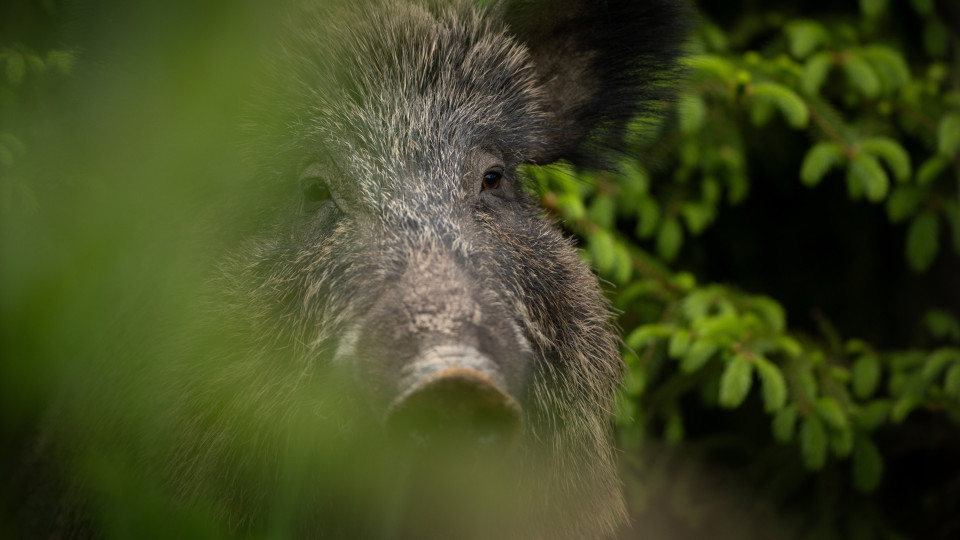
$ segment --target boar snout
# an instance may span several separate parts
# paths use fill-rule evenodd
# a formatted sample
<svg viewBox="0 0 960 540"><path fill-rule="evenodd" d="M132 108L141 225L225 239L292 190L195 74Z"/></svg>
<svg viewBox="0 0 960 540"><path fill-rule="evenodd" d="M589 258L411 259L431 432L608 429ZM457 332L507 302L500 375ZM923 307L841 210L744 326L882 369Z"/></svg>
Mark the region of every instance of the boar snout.
<svg viewBox="0 0 960 540"><path fill-rule="evenodd" d="M400 385L400 392L387 409L386 422L389 431L395 436L425 446L436 447L451 444L465 445L483 450L511 451L522 431L522 410L519 402L505 390L506 385L496 364L472 347L466 346L439 346L428 350L406 367Z"/></svg>

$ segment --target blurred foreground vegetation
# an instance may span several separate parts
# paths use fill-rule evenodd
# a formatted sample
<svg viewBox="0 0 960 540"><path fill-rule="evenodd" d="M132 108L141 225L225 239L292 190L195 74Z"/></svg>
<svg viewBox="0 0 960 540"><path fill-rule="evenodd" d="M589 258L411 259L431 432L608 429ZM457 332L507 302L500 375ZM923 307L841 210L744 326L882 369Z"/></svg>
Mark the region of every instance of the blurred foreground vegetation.
<svg viewBox="0 0 960 540"><path fill-rule="evenodd" d="M960 536L960 194L960 7L947 0L862 0L858 2L699 2L701 17L687 61L688 79L677 102L664 104L664 119L638 122L637 160L623 160L620 174L574 172L559 166L531 171L546 209L582 240L584 255L606 281L619 318L629 372L617 421L626 490L636 523L624 538L955 538ZM151 325L179 317L197 291L184 284L201 283L221 240L257 226L240 218L211 231L213 210L247 169L235 154L235 120L241 113L257 46L272 35L265 7L254 2L172 3L152 7L105 2L108 9L65 11L57 1L14 1L0 9L0 214L2 221L0 403L0 457L11 468L50 396L88 375L81 359L97 350L103 324L121 320L147 334ZM169 352L161 343L149 358ZM124 513L122 497L112 511Z"/></svg>

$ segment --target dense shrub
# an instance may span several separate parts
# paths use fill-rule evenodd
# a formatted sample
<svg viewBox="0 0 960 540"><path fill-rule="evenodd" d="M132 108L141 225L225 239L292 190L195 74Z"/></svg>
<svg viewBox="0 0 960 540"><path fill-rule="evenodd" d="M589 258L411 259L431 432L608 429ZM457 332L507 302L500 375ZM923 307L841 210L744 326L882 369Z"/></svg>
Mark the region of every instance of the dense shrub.
<svg viewBox="0 0 960 540"><path fill-rule="evenodd" d="M897 533L930 539L960 534L958 469L952 456L960 450L960 90L956 8L925 1L863 1L839 7L795 2L746 2L711 6L706 2L688 61L689 79L663 121L640 123L636 151L644 160L623 160L620 175L597 174L585 185L561 169L539 171L545 205L584 240L585 255L606 279L624 331L624 359L630 368L619 424L622 443L641 480L633 485L640 530L651 514L650 493L668 494L683 529L711 531L717 521L759 522L773 508L794 520L781 522L776 537L873 538ZM671 460L650 458L643 450L665 446L719 475L721 471L762 501L732 519L692 475L664 476L655 470Z"/></svg>

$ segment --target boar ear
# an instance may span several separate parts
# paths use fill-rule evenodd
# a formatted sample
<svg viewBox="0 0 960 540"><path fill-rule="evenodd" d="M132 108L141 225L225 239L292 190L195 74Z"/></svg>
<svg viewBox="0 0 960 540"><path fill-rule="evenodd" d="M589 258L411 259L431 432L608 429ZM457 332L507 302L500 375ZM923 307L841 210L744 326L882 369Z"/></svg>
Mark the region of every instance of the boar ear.
<svg viewBox="0 0 960 540"><path fill-rule="evenodd" d="M543 106L548 116L546 138L539 149L534 150L531 161L541 165L564 158L579 166L595 166L603 148L622 149L628 125L638 114L648 110L668 94L666 81L675 78L679 49L687 28L687 11L682 3L671 0L507 0L501 7L504 19L514 37L528 47L543 97Z"/></svg>

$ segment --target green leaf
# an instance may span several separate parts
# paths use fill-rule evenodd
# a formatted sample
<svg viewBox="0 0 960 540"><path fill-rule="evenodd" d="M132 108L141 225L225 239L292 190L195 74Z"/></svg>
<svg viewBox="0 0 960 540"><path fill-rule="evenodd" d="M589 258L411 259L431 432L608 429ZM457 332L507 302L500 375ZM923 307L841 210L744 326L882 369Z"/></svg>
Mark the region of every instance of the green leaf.
<svg viewBox="0 0 960 540"><path fill-rule="evenodd" d="M848 423L846 415L837 401L830 397L821 397L815 402L814 406L817 413L829 426L835 429L840 430L848 428Z"/></svg>
<svg viewBox="0 0 960 540"><path fill-rule="evenodd" d="M781 443L789 443L793 438L796 428L796 423L798 415L797 406L792 404L779 410L774 416L772 423L772 430L775 440Z"/></svg>
<svg viewBox="0 0 960 540"><path fill-rule="evenodd" d="M744 401L749 392L752 382L752 366L750 361L742 355L734 355L727 365L720 379L720 387L718 401L721 406L727 408L736 408Z"/></svg>
<svg viewBox="0 0 960 540"><path fill-rule="evenodd" d="M870 153L884 160L893 172L896 179L901 182L909 180L911 173L911 164L909 155L905 149L897 142L892 139L881 137L875 137L873 138L865 139L859 142L861 151Z"/></svg>
<svg viewBox="0 0 960 540"><path fill-rule="evenodd" d="M860 54L869 61L880 78L887 94L890 95L910 82L910 71L902 54L895 49L881 45L871 45L860 49Z"/></svg>
<svg viewBox="0 0 960 540"><path fill-rule="evenodd" d="M696 279L694 275L688 272L678 272L670 279L671 283L684 293L688 293L696 287Z"/></svg>
<svg viewBox="0 0 960 540"><path fill-rule="evenodd" d="M759 97L761 98L753 99L750 103L750 118L753 125L758 126L762 126L768 123L772 118L775 110L773 101L764 97Z"/></svg>
<svg viewBox="0 0 960 540"><path fill-rule="evenodd" d="M924 364L921 374L923 381L927 384L931 383L937 379L947 366L954 362L960 362L960 349L942 348L935 351L929 355Z"/></svg>
<svg viewBox="0 0 960 540"><path fill-rule="evenodd" d="M871 402L867 405L856 410L855 420L860 429L867 432L873 431L887 422L890 414L891 406L889 400L876 400Z"/></svg>
<svg viewBox="0 0 960 540"><path fill-rule="evenodd" d="M614 245L615 250L616 266L614 273L614 279L615 283L622 285L629 283L633 276L634 271L632 258L627 248L617 241Z"/></svg>
<svg viewBox="0 0 960 540"><path fill-rule="evenodd" d="M575 221L583 219L587 213L582 200L578 195L570 193L564 193L557 196L557 204L560 208L565 218L574 220Z"/></svg>
<svg viewBox="0 0 960 540"><path fill-rule="evenodd" d="M567 162L558 162L548 166L532 167L528 170L541 182L553 187L559 193L576 195L581 202L596 191L596 181L587 176L580 174Z"/></svg>
<svg viewBox="0 0 960 540"><path fill-rule="evenodd" d="M632 331L625 340L626 345L630 348L636 350L640 349L650 344L659 339L663 339L672 335L674 331L673 327L665 325L644 325Z"/></svg>
<svg viewBox="0 0 960 540"><path fill-rule="evenodd" d="M801 166L800 176L803 183L807 186L814 186L820 182L825 174L832 168L838 165L843 160L843 149L839 144L828 141L823 141L814 145L807 153Z"/></svg>
<svg viewBox="0 0 960 540"><path fill-rule="evenodd" d="M908 232L906 247L906 256L911 268L917 272L924 272L932 263L936 256L938 249L938 224L936 215L926 210L913 219Z"/></svg>
<svg viewBox="0 0 960 540"><path fill-rule="evenodd" d="M598 195L591 203L587 215L588 219L603 229L612 229L615 215L615 203L612 197L604 195Z"/></svg>
<svg viewBox="0 0 960 540"><path fill-rule="evenodd" d="M693 292L686 296L683 300L681 306L684 315L690 322L695 323L708 315L712 304L712 293L707 290L701 289Z"/></svg>
<svg viewBox="0 0 960 540"><path fill-rule="evenodd" d="M850 382L851 378L850 370L845 367L837 365L829 365L826 373L834 380L839 383L845 384Z"/></svg>
<svg viewBox="0 0 960 540"><path fill-rule="evenodd" d="M681 213L687 225L687 228L693 236L699 235L707 227L714 217L712 207L703 204L686 202L681 206Z"/></svg>
<svg viewBox="0 0 960 540"><path fill-rule="evenodd" d="M694 329L700 337L709 339L718 344L730 344L746 330L742 319L736 315L736 313L731 312L715 316L711 316L700 320L694 325Z"/></svg>
<svg viewBox="0 0 960 540"><path fill-rule="evenodd" d="M862 199L864 195L865 187L861 182L852 180L849 168L848 167L846 184L847 186L848 196L851 201L858 201Z"/></svg>
<svg viewBox="0 0 960 540"><path fill-rule="evenodd" d="M695 77L712 78L718 78L725 82L731 81L735 78L736 66L725 58L720 56L710 55L695 55L686 58L686 65L695 71Z"/></svg>
<svg viewBox="0 0 960 540"><path fill-rule="evenodd" d="M660 209L656 200L651 197L644 197L639 200L637 213L638 223L636 230L637 235L643 238L649 238L656 232L658 224L660 220Z"/></svg>
<svg viewBox="0 0 960 540"><path fill-rule="evenodd" d="M749 189L749 180L743 168L735 169L727 169L728 193L728 202L732 205L737 205L745 199Z"/></svg>
<svg viewBox="0 0 960 540"><path fill-rule="evenodd" d="M768 82L758 82L753 87L753 93L755 98L764 98L768 99L778 108L785 118L790 126L798 129L806 127L809 120L809 111L805 102L801 97L788 87L776 83Z"/></svg>
<svg viewBox="0 0 960 540"><path fill-rule="evenodd" d="M955 400L960 400L960 364L954 364L947 372L944 384L944 391Z"/></svg>
<svg viewBox="0 0 960 540"><path fill-rule="evenodd" d="M650 181L649 172L635 159L626 158L619 162L617 166L618 176L620 183L624 190L632 196L630 202L635 203L637 199L648 194Z"/></svg>
<svg viewBox="0 0 960 540"><path fill-rule="evenodd" d="M679 329L674 332L669 341L668 354L671 358L679 359L685 355L690 346L690 332L684 329Z"/></svg>
<svg viewBox="0 0 960 540"><path fill-rule="evenodd" d="M860 0L860 9L867 18L876 18L880 15L883 14L887 6L887 0Z"/></svg>
<svg viewBox="0 0 960 540"><path fill-rule="evenodd" d="M709 361L712 356L716 353L718 347L704 340L698 340L687 350L686 354L681 361L680 367L682 372L687 374L692 373L698 370Z"/></svg>
<svg viewBox="0 0 960 540"><path fill-rule="evenodd" d="M700 96L693 94L688 94L682 98L677 105L678 119L680 128L683 133L693 133L699 131L706 116L707 108L705 102Z"/></svg>
<svg viewBox="0 0 960 540"><path fill-rule="evenodd" d="M799 20L790 23L786 29L788 35L790 51L795 58L801 59L806 57L819 46L826 42L829 36L826 30L820 23L810 20Z"/></svg>
<svg viewBox="0 0 960 540"><path fill-rule="evenodd" d="M791 367L805 399L813 401L819 393L819 387L816 379L812 371L812 361L813 353L805 358L801 358L791 363Z"/></svg>
<svg viewBox="0 0 960 540"><path fill-rule="evenodd" d="M881 368L877 355L872 353L868 353L859 357L852 366L852 385L854 393L859 399L865 399L871 396L875 392L881 377Z"/></svg>
<svg viewBox="0 0 960 540"><path fill-rule="evenodd" d="M881 84L878 76L868 61L864 58L855 52L851 52L847 60L843 65L845 71L850 84L859 90L861 94L868 98L874 98L878 96L881 88Z"/></svg>
<svg viewBox="0 0 960 540"><path fill-rule="evenodd" d="M771 413L778 411L783 407L786 401L787 391L786 384L782 373L779 368L761 356L755 356L754 362L762 384L762 393L766 412Z"/></svg>
<svg viewBox="0 0 960 540"><path fill-rule="evenodd" d="M775 342L780 351L781 351L789 358L795 359L801 355L803 351L802 347L798 341L792 337L787 335L780 335L775 338Z"/></svg>
<svg viewBox="0 0 960 540"><path fill-rule="evenodd" d="M827 436L823 425L817 415L811 414L805 418L802 424L800 432L800 442L804 463L809 470L818 470L822 469L825 463L827 454Z"/></svg>
<svg viewBox="0 0 960 540"><path fill-rule="evenodd" d="M588 248L593 262L599 272L605 273L611 270L615 262L614 243L613 239L607 231L601 229L594 232L589 238Z"/></svg>
<svg viewBox="0 0 960 540"><path fill-rule="evenodd" d="M899 223L914 215L917 211L922 200L923 193L912 185L903 185L894 189L887 201L887 211L888 217L892 223Z"/></svg>
<svg viewBox="0 0 960 540"><path fill-rule="evenodd" d="M712 206L715 206L720 200L722 193L720 183L713 175L705 175L701 184L702 196L702 200Z"/></svg>
<svg viewBox="0 0 960 540"><path fill-rule="evenodd" d="M852 471L855 488L864 493L872 493L879 485L883 475L883 460L880 453L872 441L865 437L861 437L856 440L852 460Z"/></svg>
<svg viewBox="0 0 960 540"><path fill-rule="evenodd" d="M920 398L912 393L908 392L908 393L895 402L891 409L890 418L892 422L898 424L903 422L907 417L919 404L919 400Z"/></svg>
<svg viewBox="0 0 960 540"><path fill-rule="evenodd" d="M753 309L763 320L770 328L774 333L781 333L785 331L786 325L786 315L782 306L774 300L768 297L760 296L754 296L750 298L750 305Z"/></svg>
<svg viewBox="0 0 960 540"><path fill-rule="evenodd" d="M915 374L915 368L921 365L926 356L923 351L912 351L912 353L891 353L889 362L892 368L889 373L887 387L891 396L901 396L908 392L914 380L920 377L910 377L909 374Z"/></svg>
<svg viewBox="0 0 960 540"><path fill-rule="evenodd" d="M715 25L704 20L700 24L700 30L704 40L708 47L713 50L724 51L728 50L728 42L726 32Z"/></svg>
<svg viewBox="0 0 960 540"><path fill-rule="evenodd" d="M657 253L664 259L671 262L678 254L683 242L683 234L682 229L676 218L666 219L662 225L658 234L657 241Z"/></svg>
<svg viewBox="0 0 960 540"><path fill-rule="evenodd" d="M941 118L938 128L938 152L942 155L948 157L952 157L960 147L960 115L954 114L949 114Z"/></svg>
<svg viewBox="0 0 960 540"><path fill-rule="evenodd" d="M859 187L858 191L863 191L871 202L879 202L885 198L889 189L889 178L875 157L863 152L858 152L851 161L848 169L847 180L850 187Z"/></svg>
<svg viewBox="0 0 960 540"><path fill-rule="evenodd" d="M933 337L937 339L945 339L949 338L955 342L960 342L960 322L949 312L944 310L934 309L927 312L924 319L927 327Z"/></svg>
<svg viewBox="0 0 960 540"><path fill-rule="evenodd" d="M854 445L853 432L848 426L847 428L830 431L830 446L833 451L834 455L840 458L844 458L850 455Z"/></svg>
<svg viewBox="0 0 960 540"><path fill-rule="evenodd" d="M936 155L924 162L916 172L916 181L918 185L923 186L929 185L945 171L949 165L949 161L944 156Z"/></svg>
<svg viewBox="0 0 960 540"><path fill-rule="evenodd" d="M825 81L830 70L833 65L833 58L830 53L825 51L816 54L809 59L805 64L801 78L801 86L804 91L811 95L816 95Z"/></svg>
<svg viewBox="0 0 960 540"><path fill-rule="evenodd" d="M848 340L844 345L844 349L843 349L846 354L854 354L862 352L868 351L870 348L869 344L864 341L860 339L853 338Z"/></svg>

